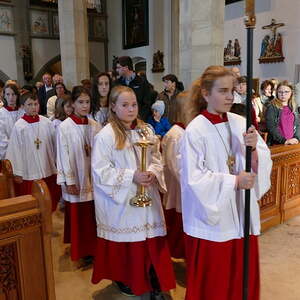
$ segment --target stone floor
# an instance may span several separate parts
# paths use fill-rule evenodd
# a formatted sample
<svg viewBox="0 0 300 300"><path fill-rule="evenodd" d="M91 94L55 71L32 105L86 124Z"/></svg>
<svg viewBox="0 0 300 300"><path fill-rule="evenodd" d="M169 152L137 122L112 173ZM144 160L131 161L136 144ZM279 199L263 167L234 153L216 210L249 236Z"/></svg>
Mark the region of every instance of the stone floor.
<svg viewBox="0 0 300 300"><path fill-rule="evenodd" d="M269 230L261 236L260 241L261 277L261 300L300 300L300 217L296 217L286 223ZM71 262L68 253L68 248L62 244L63 220L63 214L57 211L53 217L54 234L53 235L53 247L54 267L56 286L56 300L126 300L130 299L137 300L145 300L149 299L149 295L144 295L140 297L128 297L121 295L114 285L109 281L104 281L96 285L90 283L92 269L82 270L77 268L75 264ZM166 299L183 300L185 291L184 286L184 274L185 266L183 262L179 261L173 263L177 279L177 287L170 295L166 295Z"/></svg>

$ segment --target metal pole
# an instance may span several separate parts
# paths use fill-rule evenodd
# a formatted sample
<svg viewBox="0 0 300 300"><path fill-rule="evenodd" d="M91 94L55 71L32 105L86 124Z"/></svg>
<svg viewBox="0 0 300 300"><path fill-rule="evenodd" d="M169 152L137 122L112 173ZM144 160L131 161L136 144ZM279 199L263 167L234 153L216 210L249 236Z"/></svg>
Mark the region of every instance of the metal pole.
<svg viewBox="0 0 300 300"><path fill-rule="evenodd" d="M251 126L252 122L251 118L252 108L252 92L253 84L252 80L253 74L253 33L256 22L255 11L255 0L246 0L245 4L245 23L247 31L247 92L246 111L247 115L246 122L246 126L247 130ZM248 296L249 292L248 288L249 284L249 251L250 241L249 237L250 225L250 190L245 190L245 201L244 224L244 242L243 265L243 300L248 300ZM251 147L247 146L246 149L246 172L251 172L251 158L252 154L251 151Z"/></svg>

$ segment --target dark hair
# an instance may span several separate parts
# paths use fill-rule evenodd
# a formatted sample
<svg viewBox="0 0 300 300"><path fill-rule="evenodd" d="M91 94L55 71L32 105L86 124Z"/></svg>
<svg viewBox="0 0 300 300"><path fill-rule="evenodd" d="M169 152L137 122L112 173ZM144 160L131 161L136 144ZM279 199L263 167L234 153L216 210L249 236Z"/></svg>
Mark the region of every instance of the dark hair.
<svg viewBox="0 0 300 300"><path fill-rule="evenodd" d="M260 90L262 91L268 87L270 84L271 88L271 89L273 92L274 86L273 82L269 80L266 80L262 82L260 86Z"/></svg>
<svg viewBox="0 0 300 300"><path fill-rule="evenodd" d="M91 84L91 80L89 79L83 79L82 81L81 79L81 84L84 85L89 84L90 85Z"/></svg>
<svg viewBox="0 0 300 300"><path fill-rule="evenodd" d="M109 82L109 92L107 96L107 107L108 105L108 101L112 87L112 80L109 74L105 72L103 72L98 74L94 77L91 92L92 97L91 98L91 113L94 118L95 116L95 115L100 109L100 102L99 104L100 95L98 89L98 81L100 77L105 76L108 78Z"/></svg>
<svg viewBox="0 0 300 300"><path fill-rule="evenodd" d="M241 76L236 79L238 84L243 83L247 83L247 78L245 76Z"/></svg>
<svg viewBox="0 0 300 300"><path fill-rule="evenodd" d="M177 75L171 74L167 74L169 75L166 75L162 77L162 81L168 81L175 82L176 86L176 89L181 92L182 91L184 91L184 86L182 82L177 80L179 79L175 76Z"/></svg>
<svg viewBox="0 0 300 300"><path fill-rule="evenodd" d="M22 96L21 94L20 100L20 104L22 105L26 104L25 103L29 98L33 100L38 100L36 93L32 92L28 92L24 93Z"/></svg>
<svg viewBox="0 0 300 300"><path fill-rule="evenodd" d="M124 67L127 66L129 70L133 71L133 63L131 57L127 56L122 56L117 59L117 63L118 63L122 66Z"/></svg>
<svg viewBox="0 0 300 300"><path fill-rule="evenodd" d="M56 100L55 105L55 119L58 119L62 121L66 119L67 116L66 115L64 111L64 107L68 102L72 103L72 100L70 95L64 95L62 96Z"/></svg>
<svg viewBox="0 0 300 300"><path fill-rule="evenodd" d="M81 94L85 94L89 96L90 100L91 99L91 95L89 90L80 85L78 86L74 86L72 90L71 97L73 103L79 98Z"/></svg>
<svg viewBox="0 0 300 300"><path fill-rule="evenodd" d="M5 85L3 89L3 95L4 105L7 106L8 104L6 99L5 98L5 89L8 88L12 89L17 97L16 103L16 107L19 108L21 104L20 101L20 93L18 88L16 84L12 84L10 83L6 85Z"/></svg>
<svg viewBox="0 0 300 300"><path fill-rule="evenodd" d="M57 95L56 88L56 87L60 85L63 86L64 90L64 92L65 94L67 90L66 89L66 85L65 87L64 83L56 83L54 86L55 95Z"/></svg>
<svg viewBox="0 0 300 300"><path fill-rule="evenodd" d="M246 105L245 105L241 103L233 103L232 108L231 106L230 112L240 115L244 117L246 117Z"/></svg>

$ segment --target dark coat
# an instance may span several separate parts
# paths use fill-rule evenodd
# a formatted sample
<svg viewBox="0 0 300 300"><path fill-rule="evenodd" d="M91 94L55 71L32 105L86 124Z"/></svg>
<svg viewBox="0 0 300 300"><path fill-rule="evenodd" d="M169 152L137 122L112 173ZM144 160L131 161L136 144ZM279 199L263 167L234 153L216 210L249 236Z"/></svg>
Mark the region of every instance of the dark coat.
<svg viewBox="0 0 300 300"><path fill-rule="evenodd" d="M40 87L38 91L38 96L40 107L40 109L39 114L44 115L48 114L47 113L47 102L46 89L45 85L44 85ZM53 90L52 88L51 92ZM48 92L49 94L49 91Z"/></svg>

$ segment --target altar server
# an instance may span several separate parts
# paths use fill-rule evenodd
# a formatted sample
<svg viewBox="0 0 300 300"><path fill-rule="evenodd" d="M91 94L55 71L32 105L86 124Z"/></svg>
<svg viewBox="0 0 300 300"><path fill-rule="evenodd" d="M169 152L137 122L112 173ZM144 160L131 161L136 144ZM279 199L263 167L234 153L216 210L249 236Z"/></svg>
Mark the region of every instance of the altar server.
<svg viewBox="0 0 300 300"><path fill-rule="evenodd" d="M60 188L56 183L56 174L57 172L55 162L55 130L50 120L42 116L38 115L39 107L39 103L35 94L29 92L21 95L21 104L25 112L22 118L18 120L13 128L6 153L6 158L12 162L13 172L15 176L17 195L31 194L32 182L38 179L44 179L49 189L52 200L52 211L54 211L60 198L61 192Z"/></svg>
<svg viewBox="0 0 300 300"><path fill-rule="evenodd" d="M93 191L91 179L91 150L93 146L93 141L96 134L101 129L101 125L95 121L86 117L90 112L91 99L89 91L81 86L74 86L71 97L73 102L74 113L57 127L57 166L58 170L57 183L61 185L62 189L62 194L65 204L64 243L71 243L71 260L76 261L82 258L88 264L89 256L94 256L96 237L96 228L93 195Z"/></svg>
<svg viewBox="0 0 300 300"><path fill-rule="evenodd" d="M92 169L94 188L97 225L97 249L93 273L92 282L96 283L103 279L108 279L116 281L122 293L129 295L139 295L151 291L151 299L164 299L159 290L167 291L175 287L175 283L166 236L166 227L159 192L165 190L165 184L158 140L152 131L150 137L155 143L147 148L147 171L143 172L139 170L141 149L133 143L140 139L138 130L147 125L137 118L138 112L138 106L135 94L129 87L118 86L112 89L109 100L109 122L96 137L92 157ZM138 185L145 185L148 194L152 200L152 206L144 207L131 206L130 201L138 192Z"/></svg>
<svg viewBox="0 0 300 300"><path fill-rule="evenodd" d="M194 82L191 92L191 110L201 113L188 126L182 139L181 158L182 167L181 182L183 225L186 236L187 283L186 300L208 299L213 300L227 300L242 299L243 249L244 205L244 189L251 189L251 216L249 294L249 300L259 300L259 273L258 236L260 232L260 221L258 201L270 189L270 176L272 165L269 149L252 125L246 132L246 123L244 118L229 112L233 101L233 78L231 72L221 66L212 66L207 68L201 77ZM245 145L252 147L252 173L245 173Z"/></svg>
<svg viewBox="0 0 300 300"><path fill-rule="evenodd" d="M4 102L4 106L0 110L0 160L4 159L10 137L13 127L19 118L21 118L24 113L24 110L20 108L20 95L17 86L14 84L8 84L3 88Z"/></svg>

